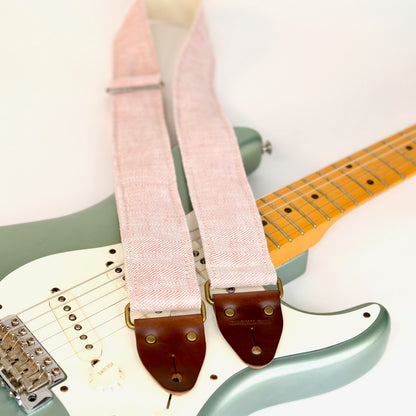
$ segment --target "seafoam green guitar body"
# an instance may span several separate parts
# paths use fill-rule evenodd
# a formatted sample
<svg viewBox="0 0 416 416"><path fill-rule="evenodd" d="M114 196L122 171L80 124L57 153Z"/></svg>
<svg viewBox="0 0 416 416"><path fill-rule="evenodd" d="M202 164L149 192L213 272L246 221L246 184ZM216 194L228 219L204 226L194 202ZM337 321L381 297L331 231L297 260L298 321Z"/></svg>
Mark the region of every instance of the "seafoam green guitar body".
<svg viewBox="0 0 416 416"><path fill-rule="evenodd" d="M384 350L389 332L389 315L381 305L368 304L335 314L309 314L284 305L285 327L278 353L272 364L261 370L248 369L223 345L220 337L208 345L206 364L194 392L172 399L170 414L212 416L247 415L254 411L268 406L325 392L346 384L363 374L375 364ZM92 265L91 273L101 273L108 247L121 247L115 202L112 196L98 204L78 213L55 219L0 228L1 261L0 266L0 317L28 308L25 302L13 311L13 283L25 287L24 297L28 302L45 292L51 294L47 274L51 279L50 284L61 288L70 279L69 288L79 281L71 280L84 260L91 258L91 263L97 262L97 266ZM58 396L37 411L38 416L76 416L84 414L104 416L104 410L98 410L99 402L83 376L79 380L86 383L81 396L71 396L80 384L75 382L77 375L70 372L79 364L75 361L67 369L68 380L62 382L69 386L69 392L61 391L58 385L53 392ZM104 408L108 415L127 416L138 413L152 416L162 414L163 409L151 401L158 397L165 403L168 396L143 373L143 385L138 384L141 405L128 408L117 407L117 399L111 399L108 406L115 405L115 410ZM236 128L246 172L251 173L261 161L262 141L258 133L250 129ZM286 283L304 272L306 266L307 252L282 266L276 271ZM182 203L187 214L192 210L180 159L179 151L176 147L173 151ZM0 389L0 416L20 416L25 414L8 395L7 389ZM209 307L205 333L216 335L215 319ZM76 402L90 397L96 401L78 409ZM122 328L118 339L131 339L127 328ZM120 351L120 356L131 354L131 360L138 360L128 345L126 352ZM137 363L137 372L142 371ZM218 361L218 354L224 359ZM54 359L59 360L59 352Z"/></svg>

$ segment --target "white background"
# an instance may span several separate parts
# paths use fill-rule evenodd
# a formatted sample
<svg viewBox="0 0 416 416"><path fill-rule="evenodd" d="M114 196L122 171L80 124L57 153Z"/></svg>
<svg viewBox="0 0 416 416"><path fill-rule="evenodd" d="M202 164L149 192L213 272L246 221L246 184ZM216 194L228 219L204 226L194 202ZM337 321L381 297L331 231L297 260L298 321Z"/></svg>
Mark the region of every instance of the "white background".
<svg viewBox="0 0 416 416"><path fill-rule="evenodd" d="M207 0L206 7L217 59L217 88L219 97L233 124L253 127L274 144L274 153L264 158L261 166L250 179L256 197L280 188L368 145L416 123L416 2L411 0L287 1L280 0L234 1ZM70 0L63 2L52 0L13 1L0 0L0 184L1 188L0 225L37 220L68 214L87 207L112 193L111 132L111 99L103 92L111 77L111 40L133 0ZM307 273L286 287L285 301L301 309L317 312L335 311L369 301L381 302L390 311L392 322L391 338L384 357L372 371L352 384L331 393L261 411L256 415L351 414L415 414L414 391L416 337L414 299L416 288L414 237L416 233L416 181L414 177L349 214L333 227L319 244L311 249Z"/></svg>

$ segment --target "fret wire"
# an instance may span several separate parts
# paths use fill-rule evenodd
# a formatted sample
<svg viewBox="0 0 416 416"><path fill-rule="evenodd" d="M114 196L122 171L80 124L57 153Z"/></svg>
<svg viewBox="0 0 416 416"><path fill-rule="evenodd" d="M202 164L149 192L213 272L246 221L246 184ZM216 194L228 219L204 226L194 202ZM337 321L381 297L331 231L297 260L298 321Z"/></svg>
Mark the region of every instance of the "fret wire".
<svg viewBox="0 0 416 416"><path fill-rule="evenodd" d="M318 171L314 173L317 174L321 176L322 178L327 180L327 183L323 184L321 187L328 185L328 183L330 183L337 187L340 191L344 191L345 192L343 193L348 192L344 190L334 182L333 182L328 178L324 175ZM281 199L285 200L285 204L280 205L280 207L283 207L288 202L286 198L286 200L282 197ZM291 201L293 202L301 198L302 197L298 196ZM272 205L271 201L268 201L268 206L272 206L276 209L277 208ZM307 205L306 203L304 204L299 206L299 208L302 208ZM277 193L279 192L274 192L273 194L277 195L281 195ZM361 174L359 177L367 175L368 174ZM278 200L279 199L274 199L273 202ZM286 195L293 192L288 192L290 193L284 194ZM390 152L388 153L393 153L393 150ZM399 156L395 158L398 160ZM318 186L316 189L320 189ZM356 204L359 204L358 200ZM261 206L264 208L265 206L266 205ZM266 214L270 214L270 211L269 213ZM303 187L307 185L302 186ZM302 187L298 188L299 189Z"/></svg>
<svg viewBox="0 0 416 416"><path fill-rule="evenodd" d="M275 241L267 232L264 232L266 237L275 245L276 245L276 247L280 249L281 248L280 244Z"/></svg>
<svg viewBox="0 0 416 416"><path fill-rule="evenodd" d="M267 219L267 217L276 213L280 213L281 211L276 209L274 205L270 203L269 208L273 209L265 214L260 211L259 211L261 218ZM286 224L283 226L278 227L288 233L291 232L291 228L292 222L293 221L289 221L291 222ZM328 201L323 204L324 208L332 206L330 202ZM306 202L302 202L302 204L298 207L302 208L308 205ZM300 233L302 235L303 235L308 231ZM296 229L300 228L295 225ZM299 197L295 198L298 199L302 199ZM298 237L293 237L292 240L296 238ZM287 205L286 203L283 205Z"/></svg>
<svg viewBox="0 0 416 416"><path fill-rule="evenodd" d="M335 165L335 164L330 165L337 169L341 172L346 176L356 183L356 184L366 191L370 196L373 196L373 193L363 185L360 183L353 177L350 174L346 172L341 168L337 168Z"/></svg>
<svg viewBox="0 0 416 416"><path fill-rule="evenodd" d="M345 190L325 175L323 174L319 171L315 172L323 178L323 179L327 180L327 182L332 184L345 195L353 201L355 205L358 205L358 201L353 197Z"/></svg>
<svg viewBox="0 0 416 416"><path fill-rule="evenodd" d="M382 157L376 154L372 151L367 148L364 149L364 150L383 163L395 172L403 179L405 179L405 175L403 174ZM388 151L386 154L389 153Z"/></svg>
<svg viewBox="0 0 416 416"><path fill-rule="evenodd" d="M364 165L359 162L358 161L353 159L350 157L348 157L349 160L353 162L358 164L359 166L365 170L370 174L380 181L387 189L389 186L386 182L371 170Z"/></svg>
<svg viewBox="0 0 416 416"><path fill-rule="evenodd" d="M384 143L388 146L394 150L402 156L404 157L410 162L414 165L416 166L416 162L414 161L410 158L403 152L395 146L388 143L387 143L383 140Z"/></svg>
<svg viewBox="0 0 416 416"><path fill-rule="evenodd" d="M317 188L314 184L304 178L300 180L304 181L307 185L308 185L312 187L315 190L319 192L324 195L324 197L328 200L342 213L344 212L344 209L338 204L328 195L322 191L323 190Z"/></svg>
<svg viewBox="0 0 416 416"><path fill-rule="evenodd" d="M404 179L406 177L398 171L391 165L379 156L375 154L371 151L369 149L365 148L363 150L371 154L378 159L382 161L389 167L394 170ZM384 143L380 148L375 150L381 151L384 148L389 148ZM397 138L392 142L395 142L400 139L406 138L410 138L404 135L403 137ZM386 155L393 152L393 150L386 151L388 152L383 153L383 155ZM352 195L346 195L349 196L357 204L359 203L355 201L356 200L350 196ZM378 145L383 142L381 140L374 145ZM364 155L354 160L358 160L366 156ZM285 196L290 194L292 191L284 194ZM344 190L340 188L340 191L345 192ZM307 185L305 185L297 189L300 189ZM338 185L334 183L333 184L338 187ZM328 174L332 173L333 172L328 172ZM407 136L410 133L406 133ZM343 176L339 176L340 179ZM262 206L258 207L262 209ZM416 126L414 128L416 131ZM314 173L318 173L320 172L316 172Z"/></svg>
<svg viewBox="0 0 416 416"><path fill-rule="evenodd" d="M287 216L279 209L275 207L272 203L267 201L262 198L261 199L261 200L266 202L275 212L277 212L283 217L295 228L296 228L301 235L304 235L304 231L293 221Z"/></svg>
<svg viewBox="0 0 416 416"><path fill-rule="evenodd" d="M414 138L411 136L412 134L416 134L416 131L412 131L405 133L401 132L397 133L400 134L402 139L406 139L407 138L411 141L416 144L416 138ZM411 135L409 136L408 136L409 134ZM388 139L387 137L386 141Z"/></svg>
<svg viewBox="0 0 416 416"><path fill-rule="evenodd" d="M317 226L306 214L297 207L290 202L283 196L282 196L276 192L273 193L282 199L288 204L296 210L305 218L311 223L314 228L318 227Z"/></svg>
<svg viewBox="0 0 416 416"><path fill-rule="evenodd" d="M305 195L300 193L300 192L289 185L288 188L295 192L308 203L314 207L316 209L329 221L330 219L330 217L312 201L308 199Z"/></svg>
<svg viewBox="0 0 416 416"><path fill-rule="evenodd" d="M290 243L292 240L292 238L281 228L271 219L265 214L262 214L262 216L278 230Z"/></svg>

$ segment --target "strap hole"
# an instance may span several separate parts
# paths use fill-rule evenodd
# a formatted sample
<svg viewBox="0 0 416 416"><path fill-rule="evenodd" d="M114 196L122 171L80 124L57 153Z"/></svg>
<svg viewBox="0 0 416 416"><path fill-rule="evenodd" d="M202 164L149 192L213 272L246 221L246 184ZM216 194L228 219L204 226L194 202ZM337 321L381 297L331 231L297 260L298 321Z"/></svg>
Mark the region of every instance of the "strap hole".
<svg viewBox="0 0 416 416"><path fill-rule="evenodd" d="M262 351L261 347L257 346L253 346L251 350L252 354L255 355L259 355L263 352Z"/></svg>
<svg viewBox="0 0 416 416"><path fill-rule="evenodd" d="M171 377L171 378L173 382L178 383L182 381L182 379L183 379L181 374L179 373L173 373Z"/></svg>

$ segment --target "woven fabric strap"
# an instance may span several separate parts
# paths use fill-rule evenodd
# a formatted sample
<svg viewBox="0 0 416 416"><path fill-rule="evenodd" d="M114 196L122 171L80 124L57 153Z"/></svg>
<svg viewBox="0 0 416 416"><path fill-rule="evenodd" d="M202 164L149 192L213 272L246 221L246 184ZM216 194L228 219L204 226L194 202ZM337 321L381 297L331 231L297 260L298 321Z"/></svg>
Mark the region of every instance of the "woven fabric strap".
<svg viewBox="0 0 416 416"><path fill-rule="evenodd" d="M190 240L178 194L160 90L155 87L160 83L157 61L143 3L139 0L133 6L115 41L115 56L114 79L111 88L122 93L115 95L115 171L116 193L122 239L125 250L126 273L132 310L144 311L194 309L200 307L200 296L196 281ZM203 13L199 7L178 62L173 83L173 109L176 132L181 150L189 191L200 229L211 287L216 288L269 285L276 283L275 271L269 257L259 214L245 174L234 131L220 108L213 89L214 59Z"/></svg>
<svg viewBox="0 0 416 416"><path fill-rule="evenodd" d="M125 254L125 271L131 310L149 312L155 311L200 309L201 301L192 254L192 247L185 216L178 193L169 137L165 123L162 95L159 86L160 80L156 57L144 7L143 1L136 1L114 41L114 80L108 88L118 93L114 95L114 165L115 189L121 236Z"/></svg>

